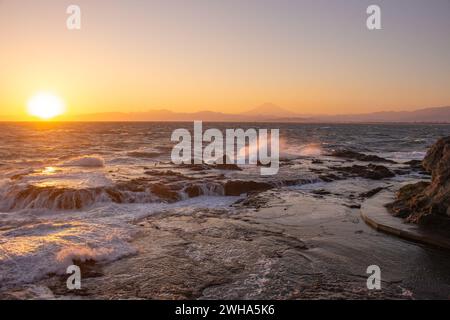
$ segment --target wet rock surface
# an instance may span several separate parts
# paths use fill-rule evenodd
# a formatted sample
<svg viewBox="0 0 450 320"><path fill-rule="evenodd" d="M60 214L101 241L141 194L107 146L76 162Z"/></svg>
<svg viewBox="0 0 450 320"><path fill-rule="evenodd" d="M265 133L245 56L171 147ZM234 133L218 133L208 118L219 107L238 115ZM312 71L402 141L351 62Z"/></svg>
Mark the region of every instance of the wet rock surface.
<svg viewBox="0 0 450 320"><path fill-rule="evenodd" d="M337 150L330 154L335 157L349 159L361 161L366 162L375 162L386 163L395 164L396 162L392 160L387 159L374 155L368 155L350 150L347 150L343 149L341 150Z"/></svg>
<svg viewBox="0 0 450 320"><path fill-rule="evenodd" d="M366 225L359 217L359 208L362 200L389 186L390 180L342 178L318 185L305 184L306 190L277 189L270 183L228 180L230 193L248 193L246 197L234 204L232 210L203 210L187 213L162 212L136 222L137 234L131 243L137 253L111 263L100 262L83 264L82 289L75 292L66 289L66 276L51 275L36 284L0 293L0 298L13 299L40 297L71 299L242 299L358 299L386 298L403 299L426 297L447 298L450 287L450 261L439 251L380 234ZM379 265L383 272L382 290L368 290L366 268L373 264ZM194 198L203 192L193 184L184 190ZM158 185L158 193L170 199L175 195L164 186ZM423 275L422 271L430 262L436 270L436 261L440 267L431 274ZM407 259L414 259L415 263L405 266Z"/></svg>
<svg viewBox="0 0 450 320"><path fill-rule="evenodd" d="M246 193L260 191L264 191L270 189L274 187L271 183L251 181L236 180L226 182L225 187L225 195L230 196L238 196Z"/></svg>
<svg viewBox="0 0 450 320"><path fill-rule="evenodd" d="M357 165L338 167L332 167L335 171L344 173L346 176L367 178L365 179L379 180L387 178L391 178L395 176L395 173L394 173L386 167L379 165L370 164L366 166Z"/></svg>
<svg viewBox="0 0 450 320"><path fill-rule="evenodd" d="M404 242L400 239L382 236L364 224L359 218L358 210L347 207L347 194L331 186L321 193L320 200L303 192L289 191L282 194L272 191L256 194L255 198L265 198L267 206L260 207L257 199L237 206L237 212L215 210L201 211L191 215L161 213L138 222L139 234L133 242L139 253L110 264L97 264L95 269L91 266L82 283L82 290L75 294L79 298L122 299L268 299L362 299L382 298L409 299L413 297L430 297L430 291L436 297L446 297L449 277L444 268L450 265L450 259L442 259L441 252ZM42 281L39 285L50 290L55 297L74 298L74 292L66 290L65 277L55 276ZM366 286L366 268L373 264L379 265L383 271L382 290L368 290ZM430 260L441 259L441 270L437 270L425 281L417 281L417 276ZM415 265L405 266L398 263L407 259L417 259ZM420 258L426 249L428 258L423 262Z"/></svg>
<svg viewBox="0 0 450 320"><path fill-rule="evenodd" d="M447 298L450 291L450 258L439 251L380 234L366 225L359 217L361 202L391 185L398 170L409 172L416 170L409 164L368 164L360 156L349 166L347 160L328 158L319 159L307 158L289 160L289 165L299 170L298 175L288 175L273 179L254 177L243 180L233 170L219 169L209 165L184 165L170 170L161 165L143 169L147 176L126 181L118 181L114 186L98 191L105 192L114 202L163 201L169 203L204 195L237 196L244 195L227 210L204 209L186 212L163 211L134 222L137 232L131 243L137 253L111 263L99 262L81 263L83 276L82 289L75 292L66 289L66 276L52 274L35 284L0 293L0 298L31 298L38 296L51 298L150 299L298 299ZM381 291L366 289L367 267L374 264L381 266L383 277ZM313 165L309 169L315 175L303 177L301 169L305 163ZM130 192L150 198L130 198ZM425 268L435 268L432 274L422 274ZM412 265L403 263L412 259L416 262Z"/></svg>
<svg viewBox="0 0 450 320"><path fill-rule="evenodd" d="M433 227L443 230L450 236L450 137L440 139L431 147L422 163L425 170L432 174L432 178L431 183L425 182L420 182L415 184L407 185L400 189L397 195L397 200L387 205L387 208L395 215L406 219L407 222L417 223L421 225Z"/></svg>
<svg viewBox="0 0 450 320"><path fill-rule="evenodd" d="M377 194L386 188L382 187L378 187L369 191L361 193L359 196L362 198L370 198Z"/></svg>
<svg viewBox="0 0 450 320"><path fill-rule="evenodd" d="M448 253L377 232L362 222L359 208L364 199L372 196L381 188L397 189L401 185L425 179L420 162L403 163L401 159L416 159L422 157L427 145L448 134L450 126L318 125L284 125L279 173L272 177L261 176L261 164L223 167L211 164L175 165L169 160L173 145L167 140L180 123L116 124L68 125L56 124L50 131L9 124L5 127L4 152L1 162L2 176L0 239L0 298L125 299L187 299L262 299L427 298L448 299L450 290L450 258ZM82 290L68 292L66 267L74 262L82 268ZM382 269L382 291L370 291L366 286L368 265L377 265ZM332 154L333 150L342 148L356 151ZM240 196L227 197L224 189L228 181L227 193ZM389 217L401 224L403 220ZM48 140L49 134L58 138ZM394 162L381 157L399 160Z"/></svg>
<svg viewBox="0 0 450 320"><path fill-rule="evenodd" d="M418 160L411 160L405 163L405 164L409 165L411 169L419 172L423 174L428 174L428 173L423 166L422 161Z"/></svg>

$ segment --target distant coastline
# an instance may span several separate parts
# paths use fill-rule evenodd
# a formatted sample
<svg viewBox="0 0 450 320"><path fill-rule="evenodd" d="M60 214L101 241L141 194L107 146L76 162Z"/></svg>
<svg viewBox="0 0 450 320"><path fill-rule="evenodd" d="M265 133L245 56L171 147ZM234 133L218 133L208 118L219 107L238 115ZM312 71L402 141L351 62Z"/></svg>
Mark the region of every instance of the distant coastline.
<svg viewBox="0 0 450 320"><path fill-rule="evenodd" d="M203 111L191 113L182 113L165 110L151 110L144 112L132 112L128 113L120 112L93 113L89 114L56 117L52 121L71 122L189 122L197 120L201 120L207 122L223 122L288 123L311 124L317 123L344 124L378 124L382 123L399 124L450 124L450 106L440 107L424 108L412 111L386 111L370 113L356 114L330 115L307 115L297 114L272 104L265 104L247 112L236 114L232 114L209 111ZM19 120L11 116L0 116L0 122L20 122L35 121L32 117L25 120Z"/></svg>

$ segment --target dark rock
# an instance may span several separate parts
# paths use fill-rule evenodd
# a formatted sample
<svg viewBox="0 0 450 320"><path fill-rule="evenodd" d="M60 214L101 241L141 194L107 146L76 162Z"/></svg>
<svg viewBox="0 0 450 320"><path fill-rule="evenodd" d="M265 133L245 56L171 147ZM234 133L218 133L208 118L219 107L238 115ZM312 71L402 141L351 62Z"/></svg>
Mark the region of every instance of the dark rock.
<svg viewBox="0 0 450 320"><path fill-rule="evenodd" d="M403 187L397 192L397 200L385 206L396 216L403 218L408 218L414 208L422 201L423 197L417 197L431 184L427 182L424 181L413 184L410 184Z"/></svg>
<svg viewBox="0 0 450 320"><path fill-rule="evenodd" d="M425 170L422 164L422 161L418 160L411 160L405 163L405 164L409 165L412 169L418 170L425 171Z"/></svg>
<svg viewBox="0 0 450 320"><path fill-rule="evenodd" d="M377 194L381 191L385 189L386 188L380 187L373 189L367 192L359 194L359 197L364 198L368 198L372 197Z"/></svg>
<svg viewBox="0 0 450 320"><path fill-rule="evenodd" d="M359 204L343 204L347 207L353 209L360 209L361 207L361 205Z"/></svg>
<svg viewBox="0 0 450 320"><path fill-rule="evenodd" d="M410 169L411 170L416 171L422 174L428 175L430 173L426 171L422 163L422 161L418 160L412 160L405 163L405 164L409 165Z"/></svg>
<svg viewBox="0 0 450 320"><path fill-rule="evenodd" d="M240 167L235 164L229 164L225 163L223 164L219 164L211 165L212 168L222 170L229 170L242 171L242 169Z"/></svg>
<svg viewBox="0 0 450 320"><path fill-rule="evenodd" d="M395 176L395 174L387 168L383 166L379 165L370 164L367 166L354 165L350 167L333 167L333 169L339 172L342 172L350 176L356 177L354 176L375 180L380 180L386 178L390 178Z"/></svg>
<svg viewBox="0 0 450 320"><path fill-rule="evenodd" d="M202 191L200 187L196 185L192 185L185 188L185 191L188 195L191 198L200 196L202 193Z"/></svg>
<svg viewBox="0 0 450 320"><path fill-rule="evenodd" d="M189 169L193 171L201 171L210 170L211 168L211 167L205 164L182 164L178 167L185 169Z"/></svg>
<svg viewBox="0 0 450 320"><path fill-rule="evenodd" d="M127 156L137 158L153 158L157 157L161 155L161 153L153 152L148 152L132 151L134 152L129 152L128 151Z"/></svg>
<svg viewBox="0 0 450 320"><path fill-rule="evenodd" d="M328 191L323 189L320 189L312 191L313 194L320 195L329 195L332 193Z"/></svg>
<svg viewBox="0 0 450 320"><path fill-rule="evenodd" d="M189 169L193 171L204 171L213 169L226 170L230 170L241 171L242 169L237 165L233 163L228 163L231 161L227 158L224 158L219 164L217 159L214 164L204 164L206 163L198 164L183 164L179 165L180 168Z"/></svg>
<svg viewBox="0 0 450 320"><path fill-rule="evenodd" d="M334 174L323 174L319 176L320 179L325 182L330 182L338 180L342 180L340 179L342 178Z"/></svg>
<svg viewBox="0 0 450 320"><path fill-rule="evenodd" d="M238 196L242 194L257 191L265 191L273 188L273 185L265 182L248 181L238 180L231 180L226 182L224 187L226 196Z"/></svg>
<svg viewBox="0 0 450 320"><path fill-rule="evenodd" d="M133 179L129 181L124 181L117 183L116 188L118 190L128 191L137 192L145 192L148 185L149 181L148 179L140 178L136 178L138 179Z"/></svg>
<svg viewBox="0 0 450 320"><path fill-rule="evenodd" d="M335 150L331 155L335 157L350 159L367 162L371 162L388 163L394 164L397 162L387 159L385 159L375 155L367 155L350 150Z"/></svg>
<svg viewBox="0 0 450 320"><path fill-rule="evenodd" d="M107 188L105 191L111 200L112 201L116 203L122 203L123 201L123 194L119 190L112 188Z"/></svg>
<svg viewBox="0 0 450 320"><path fill-rule="evenodd" d="M143 173L150 176L165 177L176 177L184 179L191 179L191 178L184 175L178 172L177 172L170 170L160 171L162 170L148 170Z"/></svg>
<svg viewBox="0 0 450 320"><path fill-rule="evenodd" d="M156 195L160 198L171 202L178 201L179 197L178 193L175 192L170 189L165 185L161 184L155 184L150 187L151 192Z"/></svg>
<svg viewBox="0 0 450 320"><path fill-rule="evenodd" d="M425 170L433 175L431 183L425 182L421 182L405 186L399 190L396 201L387 205L388 209L395 215L406 219L406 221L423 225L433 225L440 228L444 228L447 233L450 229L450 136L439 140L431 147L422 163Z"/></svg>

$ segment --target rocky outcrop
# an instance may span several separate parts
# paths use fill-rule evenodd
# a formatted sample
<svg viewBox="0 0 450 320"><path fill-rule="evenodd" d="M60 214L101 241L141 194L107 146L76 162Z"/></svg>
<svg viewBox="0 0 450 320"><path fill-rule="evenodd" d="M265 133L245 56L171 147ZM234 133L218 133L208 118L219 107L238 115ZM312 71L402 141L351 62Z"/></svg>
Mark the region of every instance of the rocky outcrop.
<svg viewBox="0 0 450 320"><path fill-rule="evenodd" d="M349 159L356 160L364 162L370 162L389 163L394 164L397 162L388 159L382 158L378 156L374 155L368 155L356 152L351 150L347 150L343 149L344 150L338 150L334 151L331 155L335 157Z"/></svg>
<svg viewBox="0 0 450 320"><path fill-rule="evenodd" d="M367 166L363 166L357 165L342 167L331 167L336 171L342 173L348 177L360 177L368 179L377 180L394 177L395 175L393 172L384 166L378 165L370 164Z"/></svg>
<svg viewBox="0 0 450 320"><path fill-rule="evenodd" d="M395 215L404 218L409 222L425 225L435 225L450 231L450 136L439 140L431 147L422 163L424 169L432 175L431 183L425 182L421 182L405 186L399 190L396 201L387 205L388 209Z"/></svg>
<svg viewBox="0 0 450 320"><path fill-rule="evenodd" d="M264 182L251 181L235 180L227 181L224 187L226 196L238 196L245 193L254 192L258 192L268 190L274 187L272 184Z"/></svg>
<svg viewBox="0 0 450 320"><path fill-rule="evenodd" d="M179 198L179 194L171 189L165 185L160 183L152 185L151 185L150 189L152 193L158 196L159 198L169 202L174 202L180 200Z"/></svg>
<svg viewBox="0 0 450 320"><path fill-rule="evenodd" d="M405 163L405 164L409 165L412 170L417 171L423 174L427 174L423 166L422 161L418 160L412 160Z"/></svg>

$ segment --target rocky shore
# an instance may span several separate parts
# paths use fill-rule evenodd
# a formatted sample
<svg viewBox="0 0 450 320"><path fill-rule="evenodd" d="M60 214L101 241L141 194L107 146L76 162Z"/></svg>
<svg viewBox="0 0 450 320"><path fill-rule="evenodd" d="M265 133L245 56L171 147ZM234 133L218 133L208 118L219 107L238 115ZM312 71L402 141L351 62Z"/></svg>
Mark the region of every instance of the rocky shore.
<svg viewBox="0 0 450 320"><path fill-rule="evenodd" d="M117 205L145 199L133 198L129 194L143 195L148 189L165 204L176 204L182 200L195 200L210 194L222 197L231 196L236 199L225 207L175 210L169 206L130 221L133 235L128 241L134 252L113 261L74 258L73 262L82 268L82 290L72 291L66 288L66 272L51 273L40 279L18 286L0 288L0 299L23 299L38 298L61 299L374 299L449 298L450 286L450 257L446 251L430 246L422 245L378 232L361 220L360 209L366 200L387 189L396 191L403 183L420 182L402 187L398 199L390 206L395 215L423 225L427 220L442 226L448 210L449 138L445 138L432 147L424 161L396 162L379 156L344 150L318 156L307 156L281 161L281 168L291 170L276 179L270 180L227 167L218 172L210 166L194 166L170 167L162 165L145 168L144 176L100 189L89 190L88 195L103 191ZM382 271L382 290L368 290L366 269L371 265L378 265ZM34 187L24 199L41 196L49 192L50 198L57 195L51 187ZM61 202L62 207L80 207L76 202ZM428 182L424 172L432 173L432 181ZM71 194L72 190L62 189L57 191ZM85 217L102 213L97 211ZM60 228L71 227L67 223ZM433 272L422 272L431 268Z"/></svg>
<svg viewBox="0 0 450 320"><path fill-rule="evenodd" d="M75 299L95 298L106 299L380 299L447 298L450 287L450 257L443 255L442 251L381 234L364 223L359 217L360 191L376 183L379 189L389 185L384 181L369 181L351 179L346 181L341 180L321 185L311 185L311 190L270 190L250 195L246 200L235 205L235 211L221 210L203 210L193 214L163 212L137 222L139 233L132 243L138 253L112 263L94 263L88 260L82 266L82 289L75 292L66 289L66 276L55 275L27 287L1 294L2 299L31 298L44 293L50 298ZM367 275L366 270L369 265L379 265L382 271L382 290L368 290L366 286ZM433 273L423 274L423 268L434 267ZM415 264L404 264L413 259Z"/></svg>
<svg viewBox="0 0 450 320"><path fill-rule="evenodd" d="M425 226L444 230L449 237L450 235L450 136L439 140L430 148L422 163L423 168L433 176L430 182L421 181L414 184L409 184L403 187L398 191L397 198L394 202L387 205L387 208L396 216L403 218L408 222L414 223Z"/></svg>

